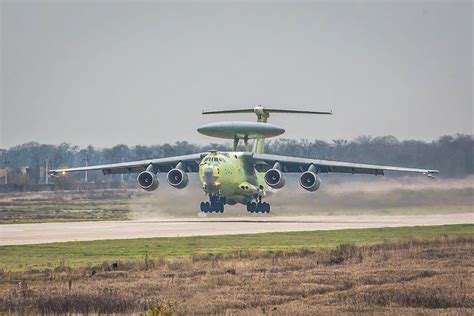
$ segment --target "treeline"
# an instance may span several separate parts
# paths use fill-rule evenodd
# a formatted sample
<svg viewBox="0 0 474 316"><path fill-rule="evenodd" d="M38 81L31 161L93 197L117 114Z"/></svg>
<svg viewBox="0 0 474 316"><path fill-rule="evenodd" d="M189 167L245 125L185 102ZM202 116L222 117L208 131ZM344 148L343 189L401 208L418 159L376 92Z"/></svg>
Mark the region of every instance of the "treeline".
<svg viewBox="0 0 474 316"><path fill-rule="evenodd" d="M283 139L267 141L266 148L267 153L313 158L355 162L426 168L441 170L443 177L463 177L474 173L474 136L459 134L454 136L442 136L437 140L430 142L415 140L400 141L393 136L375 137L360 137L350 141L339 139L329 142L318 140L295 140ZM211 144L202 146L181 141L174 144L167 144L148 146L141 145L129 146L121 144L110 148L99 149L93 147L81 148L65 143L58 145L50 145L35 143L28 143L10 148L6 152L9 167L22 167L27 166L39 168L45 166L47 160L51 169L66 166L84 166L87 160L90 165L156 158L202 152L212 149L223 150L230 150L232 144Z"/></svg>

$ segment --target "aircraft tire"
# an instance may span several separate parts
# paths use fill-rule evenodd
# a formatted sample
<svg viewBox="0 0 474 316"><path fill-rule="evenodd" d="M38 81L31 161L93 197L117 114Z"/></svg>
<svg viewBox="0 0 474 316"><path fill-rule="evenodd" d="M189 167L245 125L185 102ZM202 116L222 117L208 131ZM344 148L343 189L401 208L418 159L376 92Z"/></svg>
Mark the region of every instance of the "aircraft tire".
<svg viewBox="0 0 474 316"><path fill-rule="evenodd" d="M268 213L270 209L270 207L269 203L265 202L261 202L263 203L258 203L257 206L257 212L260 213Z"/></svg>
<svg viewBox="0 0 474 316"><path fill-rule="evenodd" d="M253 202L251 204L251 213L254 213L258 211L258 207L257 203Z"/></svg>
<svg viewBox="0 0 474 316"><path fill-rule="evenodd" d="M270 211L270 204L265 202L264 205L263 209L265 213L269 213Z"/></svg>
<svg viewBox="0 0 474 316"><path fill-rule="evenodd" d="M207 210L204 212L208 212L213 213L213 212L218 213L223 213L224 211L224 204L221 202L214 202L212 203L206 202L204 203L208 206L203 207Z"/></svg>
<svg viewBox="0 0 474 316"><path fill-rule="evenodd" d="M220 213L223 213L224 211L224 203L223 202L219 202L219 209Z"/></svg>

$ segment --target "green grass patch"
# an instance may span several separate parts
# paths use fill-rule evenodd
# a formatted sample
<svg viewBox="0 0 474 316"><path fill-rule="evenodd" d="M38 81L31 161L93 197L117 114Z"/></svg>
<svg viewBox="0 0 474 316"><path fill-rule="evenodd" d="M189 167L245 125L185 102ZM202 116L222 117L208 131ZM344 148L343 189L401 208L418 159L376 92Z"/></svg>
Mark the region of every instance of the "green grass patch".
<svg viewBox="0 0 474 316"><path fill-rule="evenodd" d="M52 218L30 219L13 219L2 221L0 225L17 224L21 224L54 223L78 222L86 222L109 221L122 221L129 220L128 216L117 217L115 216L106 217L102 216L97 218Z"/></svg>
<svg viewBox="0 0 474 316"><path fill-rule="evenodd" d="M79 209L71 209L51 208L49 209L38 209L33 211L17 210L10 210L12 209L4 210L0 209L0 224L38 223L45 222L95 221L124 220L129 219L129 210L105 209L89 209L85 210Z"/></svg>
<svg viewBox="0 0 474 316"><path fill-rule="evenodd" d="M88 241L55 243L34 245L6 246L0 246L0 269L13 271L17 270L54 268L59 265L65 265L71 267L78 267L99 264L105 261L127 261L143 259L146 254L150 258L191 256L197 254L230 254L239 251L261 252L272 251L285 251L303 249L332 248L344 243L359 245L379 243L385 241L415 239L431 239L443 236L453 237L474 235L474 224L429 226L387 228L352 229L325 231L295 232L269 233L236 235L183 237Z"/></svg>

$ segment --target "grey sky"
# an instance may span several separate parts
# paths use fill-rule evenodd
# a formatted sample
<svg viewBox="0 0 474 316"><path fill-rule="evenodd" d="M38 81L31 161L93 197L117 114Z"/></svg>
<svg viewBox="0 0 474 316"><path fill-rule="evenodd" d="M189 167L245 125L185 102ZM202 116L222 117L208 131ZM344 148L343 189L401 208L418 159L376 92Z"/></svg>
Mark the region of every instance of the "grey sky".
<svg viewBox="0 0 474 316"><path fill-rule="evenodd" d="M263 3L146 3L105 1L57 2L1 1L1 63L0 148L31 141L46 143L67 142L80 145L110 146L118 143L135 144L153 144L183 140L204 144L214 140L198 134L196 128L206 122L230 119L255 119L251 115L202 117L201 109L220 109L263 104L294 109L334 110L335 116L272 116L270 121L288 130L284 137L329 140L339 138L351 139L361 135L393 135L401 139L434 139L444 134L472 133L473 114L472 83L472 10L472 2L355 2L287 4Z"/></svg>

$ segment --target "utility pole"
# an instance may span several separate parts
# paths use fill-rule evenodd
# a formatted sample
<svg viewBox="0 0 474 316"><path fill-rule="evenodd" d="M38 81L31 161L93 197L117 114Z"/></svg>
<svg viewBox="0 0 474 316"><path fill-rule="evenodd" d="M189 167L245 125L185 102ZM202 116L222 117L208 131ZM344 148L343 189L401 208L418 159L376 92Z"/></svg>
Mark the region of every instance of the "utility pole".
<svg viewBox="0 0 474 316"><path fill-rule="evenodd" d="M46 157L45 164L45 184L49 184L49 159L50 158Z"/></svg>
<svg viewBox="0 0 474 316"><path fill-rule="evenodd" d="M86 166L87 167L88 167L90 158L89 153L88 151L86 154L85 160L84 158ZM86 184L88 181L88 172L86 169L85 174L85 178L84 180Z"/></svg>
<svg viewBox="0 0 474 316"><path fill-rule="evenodd" d="M5 185L8 184L8 170L7 165L9 162L7 159L6 151L4 151L3 154L3 163L5 171L4 181L5 181L4 183Z"/></svg>
<svg viewBox="0 0 474 316"><path fill-rule="evenodd" d="M124 181L124 175L125 174L121 173L121 183L125 182ZM125 159L123 156L122 161L123 164L125 160Z"/></svg>

